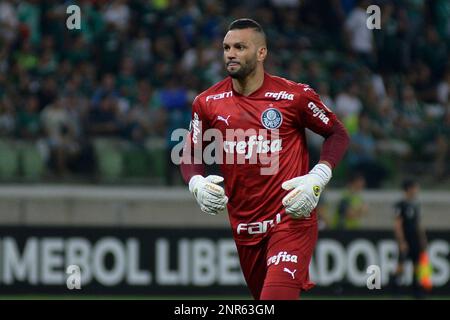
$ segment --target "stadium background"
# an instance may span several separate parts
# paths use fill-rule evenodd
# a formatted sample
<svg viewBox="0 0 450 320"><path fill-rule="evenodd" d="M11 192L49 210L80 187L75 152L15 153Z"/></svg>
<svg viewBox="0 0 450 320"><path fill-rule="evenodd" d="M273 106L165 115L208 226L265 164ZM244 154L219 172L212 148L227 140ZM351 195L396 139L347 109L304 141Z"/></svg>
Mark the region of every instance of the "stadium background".
<svg viewBox="0 0 450 320"><path fill-rule="evenodd" d="M305 297L321 297L361 295L391 297L389 289L376 294L365 288L365 265L379 264L386 270L392 270L396 252L392 231L393 216L392 205L400 197L399 184L406 177L415 177L422 184L423 223L430 235L430 255L434 268L435 296L449 296L450 278L449 151L450 117L450 4L447 0L361 1L344 0L196 1L22 1L0 0L0 296L5 297L71 297L113 294L120 297L205 297L249 297L237 270L226 215L212 218L201 214L182 182L177 167L170 162L170 150L176 143L169 138L175 128L187 128L190 120L190 103L197 94L223 77L221 43L226 26L234 19L246 16L261 22L268 36L269 56L266 65L268 72L311 85L321 96L325 103L340 116L351 135L351 146L342 164L336 169L320 208L331 218L351 173L360 172L365 176L367 189L361 195L369 208L356 230L335 230L323 220L320 249L314 261L318 289ZM65 285L65 266L72 261L84 262L91 276L79 292L69 291ZM381 30L368 30L366 9L371 3L381 7ZM72 3L81 7L81 30L68 30L66 9ZM319 156L321 140L309 134L311 162ZM386 272L382 287L388 287Z"/></svg>

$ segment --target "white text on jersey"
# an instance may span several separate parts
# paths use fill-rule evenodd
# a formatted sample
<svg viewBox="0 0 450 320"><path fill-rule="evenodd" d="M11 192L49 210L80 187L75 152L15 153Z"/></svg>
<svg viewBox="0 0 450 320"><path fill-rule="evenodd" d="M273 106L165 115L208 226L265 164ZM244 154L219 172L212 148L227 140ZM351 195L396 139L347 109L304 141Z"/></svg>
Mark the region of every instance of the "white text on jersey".
<svg viewBox="0 0 450 320"><path fill-rule="evenodd" d="M324 110L315 105L313 102L309 102L308 104L308 108L313 112L313 116L316 117L318 117L324 124L328 124L329 120L329 119L326 115Z"/></svg>
<svg viewBox="0 0 450 320"><path fill-rule="evenodd" d="M245 159L251 159L254 150L256 146L256 154L272 152L270 153L278 152L282 150L282 139L264 140L264 137L261 135L253 135L249 137L248 142L244 141L224 141L223 147L225 152L233 154L235 153L240 154L245 154Z"/></svg>
<svg viewBox="0 0 450 320"><path fill-rule="evenodd" d="M210 100L219 100L225 98L231 97L233 95L231 90L227 92L225 92L213 95L210 95L206 97L206 102L208 102Z"/></svg>
<svg viewBox="0 0 450 320"><path fill-rule="evenodd" d="M198 140L198 132L199 134L201 130L200 127L200 123L198 115L195 111L194 114L194 118L192 121L192 131L193 129L192 136L192 142L195 144L197 144Z"/></svg>
<svg viewBox="0 0 450 320"><path fill-rule="evenodd" d="M294 94L287 93L286 91L280 91L280 92L273 93L275 92L267 92L265 93L265 97L269 98L273 98L276 100L294 100Z"/></svg>
<svg viewBox="0 0 450 320"><path fill-rule="evenodd" d="M243 231L247 231L248 234L259 234L267 232L267 231L269 227L273 227L277 224L281 222L281 215L282 214L278 213L275 218L276 219L265 220L261 222L254 222L246 224L247 223L240 223L237 227L237 232L239 235Z"/></svg>
<svg viewBox="0 0 450 320"><path fill-rule="evenodd" d="M297 263L297 259L298 259L297 255L293 255L289 254L285 251L282 251L277 254L267 259L267 266L268 266L272 265L270 264L277 265L281 262L290 262Z"/></svg>

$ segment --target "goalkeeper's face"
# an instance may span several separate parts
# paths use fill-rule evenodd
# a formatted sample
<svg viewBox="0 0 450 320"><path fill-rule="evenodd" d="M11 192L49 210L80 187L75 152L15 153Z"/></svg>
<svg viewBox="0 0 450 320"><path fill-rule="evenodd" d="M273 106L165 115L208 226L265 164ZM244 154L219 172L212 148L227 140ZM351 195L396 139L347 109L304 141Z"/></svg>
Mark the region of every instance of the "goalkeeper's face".
<svg viewBox="0 0 450 320"><path fill-rule="evenodd" d="M236 29L234 30L230 30L226 35L223 42L224 60L227 73L233 78L238 79L244 79L249 75L253 73L260 62L261 66L266 56L267 51L263 37L261 36L255 31L251 29Z"/></svg>

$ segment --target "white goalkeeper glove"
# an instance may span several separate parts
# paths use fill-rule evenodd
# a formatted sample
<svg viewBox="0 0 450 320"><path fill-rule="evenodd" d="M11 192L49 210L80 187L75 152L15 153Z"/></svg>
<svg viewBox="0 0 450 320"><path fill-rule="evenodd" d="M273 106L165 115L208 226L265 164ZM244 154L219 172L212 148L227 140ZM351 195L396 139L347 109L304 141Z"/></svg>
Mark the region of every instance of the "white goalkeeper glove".
<svg viewBox="0 0 450 320"><path fill-rule="evenodd" d="M189 190L194 196L200 206L201 210L206 213L211 215L215 215L224 210L228 201L228 197L226 196L223 188L217 184L223 181L223 177L215 175L210 175L206 177L199 175L195 175L190 179L189 184Z"/></svg>
<svg viewBox="0 0 450 320"><path fill-rule="evenodd" d="M332 171L327 165L320 163L313 167L313 168L308 174L285 181L282 185L283 190L292 190L283 198L282 202L286 209L286 212L296 219L304 217L309 217L314 208L317 206L321 193L326 185L330 180L332 176Z"/></svg>

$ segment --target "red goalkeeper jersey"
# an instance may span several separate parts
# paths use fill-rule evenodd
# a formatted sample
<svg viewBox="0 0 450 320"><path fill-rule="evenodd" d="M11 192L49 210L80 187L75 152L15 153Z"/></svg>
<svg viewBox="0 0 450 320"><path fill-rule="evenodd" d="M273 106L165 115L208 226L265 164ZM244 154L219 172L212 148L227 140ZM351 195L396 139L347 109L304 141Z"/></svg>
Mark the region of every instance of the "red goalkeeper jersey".
<svg viewBox="0 0 450 320"><path fill-rule="evenodd" d="M282 199L289 192L282 189L281 185L284 181L309 173L309 164L305 127L325 137L331 134L337 118L323 103L313 89L307 85L297 83L265 73L263 85L249 96L243 96L233 90L231 77L227 78L198 95L193 103L191 129L188 139L193 149L202 150L204 156L209 147L205 148L209 141L202 140L209 129L217 129L208 131L216 138L216 156L221 155L220 167L224 180L225 192L229 199L227 207L235 241L239 244L255 244L276 228L292 228L317 223L315 211L308 219L296 220L287 215L282 204ZM217 138L219 132L223 138Z"/></svg>

